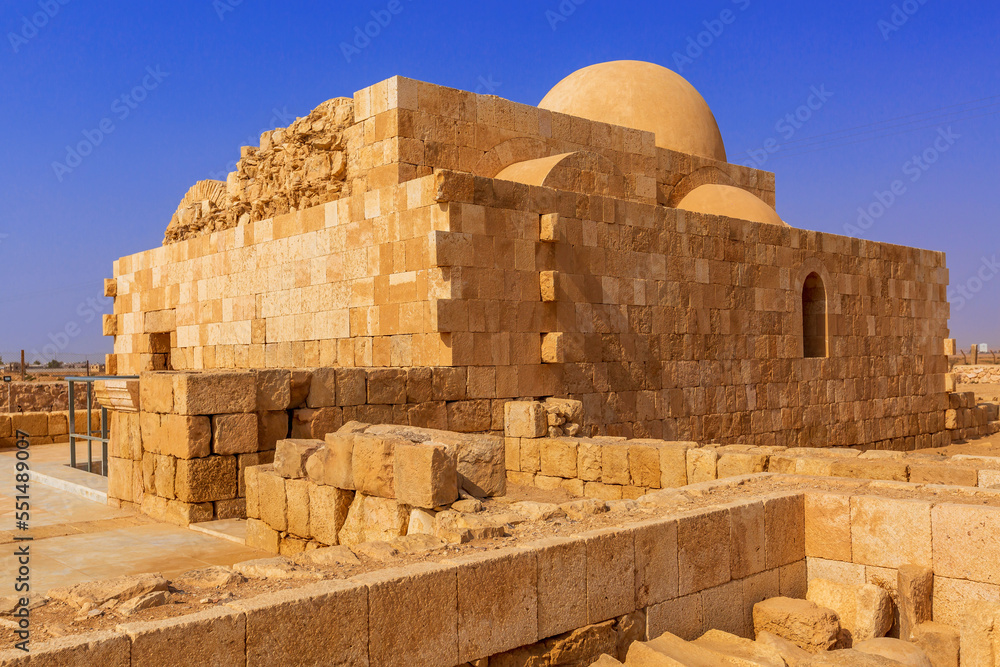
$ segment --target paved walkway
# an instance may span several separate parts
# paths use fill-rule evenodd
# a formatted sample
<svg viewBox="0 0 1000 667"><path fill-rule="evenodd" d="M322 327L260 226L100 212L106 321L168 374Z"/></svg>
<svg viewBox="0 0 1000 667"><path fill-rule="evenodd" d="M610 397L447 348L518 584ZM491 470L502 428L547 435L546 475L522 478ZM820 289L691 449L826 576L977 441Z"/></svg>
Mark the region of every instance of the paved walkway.
<svg viewBox="0 0 1000 667"><path fill-rule="evenodd" d="M0 451L0 597L15 595L14 583L18 566L15 554L14 536L31 535L31 585L35 594L85 581L129 574L160 573L168 577L192 569L214 565L226 565L266 555L234 542L196 531L156 522L127 510L116 509L61 489L53 488L34 481L30 483L30 529L26 532L17 530L15 513L16 479L14 450ZM58 462L69 460L68 443L31 447L30 466L51 473ZM94 479L93 489L106 489L106 480ZM79 479L71 469L69 478Z"/></svg>

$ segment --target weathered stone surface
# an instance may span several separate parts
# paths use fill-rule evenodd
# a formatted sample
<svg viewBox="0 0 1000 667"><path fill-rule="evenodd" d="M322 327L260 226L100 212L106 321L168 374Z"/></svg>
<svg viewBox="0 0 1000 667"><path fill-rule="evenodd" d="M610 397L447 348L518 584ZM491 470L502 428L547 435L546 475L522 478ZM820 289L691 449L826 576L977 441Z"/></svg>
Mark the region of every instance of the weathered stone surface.
<svg viewBox="0 0 1000 667"><path fill-rule="evenodd" d="M307 539L313 536L310 526L310 487L314 486L309 481L298 479L289 479L285 481L286 501L287 533Z"/></svg>
<svg viewBox="0 0 1000 667"><path fill-rule="evenodd" d="M851 523L850 496L846 494L820 493L811 492L805 496L805 548L807 556L847 562L851 562Z"/></svg>
<svg viewBox="0 0 1000 667"><path fill-rule="evenodd" d="M718 453L715 449L707 448L687 449L687 479L689 484L694 484L713 480L717 478L717 473Z"/></svg>
<svg viewBox="0 0 1000 667"><path fill-rule="evenodd" d="M867 496L854 496L851 501L852 553L854 562L882 567L895 568L905 564L932 565L931 504L925 501L905 500ZM906 530L900 530L898 526L906 526Z"/></svg>
<svg viewBox="0 0 1000 667"><path fill-rule="evenodd" d="M147 451L158 454L167 455L182 459L199 458L209 456L212 442L210 418L206 416L188 416L168 414L139 413L143 448Z"/></svg>
<svg viewBox="0 0 1000 667"><path fill-rule="evenodd" d="M213 456L188 460L178 459L176 465L175 491L177 499L185 503L200 503L235 498L238 490L238 469L236 456Z"/></svg>
<svg viewBox="0 0 1000 667"><path fill-rule="evenodd" d="M730 580L731 553L730 555L731 522L729 509L709 512L700 512L678 519L678 539L679 595L685 595L725 583Z"/></svg>
<svg viewBox="0 0 1000 667"><path fill-rule="evenodd" d="M285 479L275 473L272 466L259 466L256 472L260 518L272 529L283 532L287 529L287 497L285 489Z"/></svg>
<svg viewBox="0 0 1000 667"><path fill-rule="evenodd" d="M897 580L897 595L899 608L900 638L909 641L913 630L922 623L933 620L933 592L934 574L932 568L913 565L903 565L898 569Z"/></svg>
<svg viewBox="0 0 1000 667"><path fill-rule="evenodd" d="M883 637L860 642L855 644L853 648L858 652L881 657L894 661L906 667L933 667L927 655L918 647L911 643L892 638Z"/></svg>
<svg viewBox="0 0 1000 667"><path fill-rule="evenodd" d="M455 458L444 445L399 443L394 449L394 497L402 504L427 509L446 506L454 502L458 497L458 476Z"/></svg>
<svg viewBox="0 0 1000 667"><path fill-rule="evenodd" d="M357 577L352 580L368 588L368 609L370 629L369 658L371 664L402 667L432 667L436 665L453 665L459 663L458 582L457 567L424 562L405 567L375 572Z"/></svg>
<svg viewBox="0 0 1000 667"><path fill-rule="evenodd" d="M250 517L247 521L246 538L246 546L266 552L275 554L279 552L280 544L280 533L269 526L264 521Z"/></svg>
<svg viewBox="0 0 1000 667"><path fill-rule="evenodd" d="M130 575L109 579L85 582L68 587L50 589L47 594L49 598L80 608L87 604L93 607L98 607L110 600L122 601L137 597L153 591L167 591L169 582L161 576L154 574L143 574L141 575Z"/></svg>
<svg viewBox="0 0 1000 667"><path fill-rule="evenodd" d="M259 450L258 416L249 412L240 414L218 415L212 416L212 450L214 454L225 455L251 453Z"/></svg>
<svg viewBox="0 0 1000 667"><path fill-rule="evenodd" d="M143 412L164 414L173 412L174 405L173 388L173 377L171 373L157 372L142 372L140 376L139 386L140 390L140 410Z"/></svg>
<svg viewBox="0 0 1000 667"><path fill-rule="evenodd" d="M805 517L804 494L770 497L765 500L765 564L768 569L786 566L805 559Z"/></svg>
<svg viewBox="0 0 1000 667"><path fill-rule="evenodd" d="M352 546L371 541L386 541L404 535L409 519L409 509L393 500L378 497L368 496L359 491L350 506L347 516L339 533L339 544Z"/></svg>
<svg viewBox="0 0 1000 667"><path fill-rule="evenodd" d="M678 526L676 521L649 521L635 528L635 574L636 609L640 609L675 598L678 590L677 536Z"/></svg>
<svg viewBox="0 0 1000 667"><path fill-rule="evenodd" d="M608 512L608 506L606 501L595 499L583 499L558 505L569 518L577 520L582 520L587 517L600 515Z"/></svg>
<svg viewBox="0 0 1000 667"><path fill-rule="evenodd" d="M654 637L669 631L686 640L692 640L701 635L705 628L704 612L701 593L681 597L658 604L651 605L648 609L647 623L649 636Z"/></svg>
<svg viewBox="0 0 1000 667"><path fill-rule="evenodd" d="M938 576L996 584L1000 584L1000 568L996 567L1000 559L1000 532L996 529L1000 518L1000 508L994 507L950 504L942 503L933 508L933 561L934 571ZM925 559L911 561L920 565L931 565L930 559L924 553ZM928 536L926 546L929 551L931 540Z"/></svg>
<svg viewBox="0 0 1000 667"><path fill-rule="evenodd" d="M363 585L338 581L324 581L301 588L280 591L234 602L228 605L246 614L246 645L247 665L321 665L329 663L331 646L337 647L337 660L344 665L368 665L368 645L369 641L367 591ZM323 641L302 642L302 637L322 637Z"/></svg>
<svg viewBox="0 0 1000 667"><path fill-rule="evenodd" d="M309 520L309 525L312 537L323 544L332 545L339 545L339 533L343 527L355 496L354 492L333 487L310 484L308 488L310 513Z"/></svg>
<svg viewBox="0 0 1000 667"><path fill-rule="evenodd" d="M546 411L541 403L533 401L509 401L504 406L505 432L506 437L523 438L537 438L544 437L547 433Z"/></svg>
<svg viewBox="0 0 1000 667"><path fill-rule="evenodd" d="M254 369L256 385L256 408L257 412L266 411L283 411L291 408L291 372L287 369Z"/></svg>
<svg viewBox="0 0 1000 667"><path fill-rule="evenodd" d="M533 521L548 521L559 518L565 518L565 512L557 505L549 503L543 503L532 501L520 501L511 505L511 510L516 512Z"/></svg>
<svg viewBox="0 0 1000 667"><path fill-rule="evenodd" d="M815 656L808 667L902 667L899 662L881 656L865 653L851 649L832 651Z"/></svg>
<svg viewBox="0 0 1000 667"><path fill-rule="evenodd" d="M303 568L285 557L280 556L272 558L258 559L240 562L233 565L233 570L248 579L273 579L278 580L316 578L320 576Z"/></svg>
<svg viewBox="0 0 1000 667"><path fill-rule="evenodd" d="M858 586L841 584L821 579L813 579L809 582L807 600L837 613L842 629L850 633L852 641L856 643L885 636L894 623L893 602L888 592L872 584L866 584Z"/></svg>
<svg viewBox="0 0 1000 667"><path fill-rule="evenodd" d="M274 461L274 469L277 474L286 479L300 479L306 476L306 461L325 444L323 440L309 440L285 439L277 442Z"/></svg>
<svg viewBox="0 0 1000 667"><path fill-rule="evenodd" d="M354 435L350 433L337 432L326 436L326 447L319 450L310 457L306 465L307 474L310 480L317 484L332 486L350 491L355 489L353 470Z"/></svg>
<svg viewBox="0 0 1000 667"><path fill-rule="evenodd" d="M256 405L256 381L253 372L221 371L178 372L173 375L174 412L181 415L211 415L254 412Z"/></svg>
<svg viewBox="0 0 1000 667"><path fill-rule="evenodd" d="M629 613L635 609L635 585L636 581L635 562L635 532L609 529L588 532L580 536L585 539L587 554L587 578L588 622L594 624Z"/></svg>
<svg viewBox="0 0 1000 667"><path fill-rule="evenodd" d="M61 667L65 665L76 667L128 667L132 664L130 656L130 641L126 634L118 630L67 636L49 640L39 644L32 643L30 653L26 655L24 651L13 648L0 651L0 665L29 665L33 667Z"/></svg>
<svg viewBox="0 0 1000 667"><path fill-rule="evenodd" d="M822 608L811 602L782 597L767 600L753 606L754 633L769 632L792 642L804 650L814 653L828 650L836 644L840 631L840 625L835 612L829 609Z"/></svg>
<svg viewBox="0 0 1000 667"><path fill-rule="evenodd" d="M258 451L275 450L277 441L290 437L288 411L270 411L257 413L258 423Z"/></svg>
<svg viewBox="0 0 1000 667"><path fill-rule="evenodd" d="M731 530L731 574L734 579L741 579L765 570L765 507L763 501L746 504L735 504L730 507L732 525Z"/></svg>
<svg viewBox="0 0 1000 667"><path fill-rule="evenodd" d="M435 512L430 511L419 508L415 508L411 511L406 533L408 535L414 535L418 534L433 535L435 531Z"/></svg>
<svg viewBox="0 0 1000 667"><path fill-rule="evenodd" d="M458 566L458 609L459 663L475 660L533 643L538 640L537 591L537 566L534 553L520 549L501 549L492 552L460 558L446 563Z"/></svg>
<svg viewBox="0 0 1000 667"><path fill-rule="evenodd" d="M218 607L191 614L156 621L131 623L120 626L120 630L127 634L131 641L131 663L156 667L173 667L180 661L189 664L210 667L228 667L232 665L244 664L246 652L246 620L243 613L229 608Z"/></svg>
<svg viewBox="0 0 1000 667"><path fill-rule="evenodd" d="M526 545L536 553L538 572L537 578L538 594L537 604L538 616L538 637L548 637L583 627L587 624L587 581L584 575L586 568L586 546L582 541L569 538L549 538Z"/></svg>
<svg viewBox="0 0 1000 667"><path fill-rule="evenodd" d="M164 591L156 591L141 595L126 601L116 607L115 612L121 616L126 617L143 610L167 604L169 600L168 593Z"/></svg>
<svg viewBox="0 0 1000 667"><path fill-rule="evenodd" d="M360 566L361 562L350 548L343 546L330 546L304 552L295 558L301 562L326 566Z"/></svg>
<svg viewBox="0 0 1000 667"><path fill-rule="evenodd" d="M362 494L390 499L395 498L394 465L394 451L396 446L407 442L399 438L358 434L354 438L352 469L355 489Z"/></svg>
<svg viewBox="0 0 1000 667"><path fill-rule="evenodd" d="M757 634L756 639L757 643L770 647L776 650L788 667L806 667L812 662L814 655L804 650L792 642L771 633L765 631Z"/></svg>
<svg viewBox="0 0 1000 667"><path fill-rule="evenodd" d="M608 654L612 653L617 655L622 641L615 622L609 621L601 624L587 626L526 646L492 656L488 659L489 667L523 667L527 665L591 665L591 667L609 667L623 664ZM487 661L474 661L470 664L482 667Z"/></svg>

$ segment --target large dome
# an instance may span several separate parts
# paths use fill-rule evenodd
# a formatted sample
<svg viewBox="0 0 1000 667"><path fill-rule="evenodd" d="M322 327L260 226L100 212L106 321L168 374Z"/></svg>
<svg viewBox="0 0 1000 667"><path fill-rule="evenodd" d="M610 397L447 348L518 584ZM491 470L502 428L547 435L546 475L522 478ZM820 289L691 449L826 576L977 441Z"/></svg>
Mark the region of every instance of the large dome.
<svg viewBox="0 0 1000 667"><path fill-rule="evenodd" d="M688 194L678 203L676 208L699 213L722 216L762 223L789 226L778 215L774 209L765 202L746 190L732 186L708 184L697 188Z"/></svg>
<svg viewBox="0 0 1000 667"><path fill-rule="evenodd" d="M723 140L713 113L699 92L681 76L659 65L637 61L617 61L587 67L568 76L553 88L539 104L540 108L601 122L653 132L656 136L656 145L663 148L710 158L725 162L727 158Z"/></svg>

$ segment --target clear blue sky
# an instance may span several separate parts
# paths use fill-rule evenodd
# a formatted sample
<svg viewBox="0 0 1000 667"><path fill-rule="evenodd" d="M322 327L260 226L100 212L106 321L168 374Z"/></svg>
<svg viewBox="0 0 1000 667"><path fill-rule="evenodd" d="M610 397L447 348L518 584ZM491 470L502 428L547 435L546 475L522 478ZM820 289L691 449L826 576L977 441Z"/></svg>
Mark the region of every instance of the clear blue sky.
<svg viewBox="0 0 1000 667"><path fill-rule="evenodd" d="M406 0L343 3L247 0L184 0L160 3L69 0L5 0L0 7L0 125L5 128L0 166L0 354L55 345L64 361L109 351L111 342L100 335L101 286L117 257L157 246L180 198L196 180L224 176L249 138L337 97L397 74L534 104L563 76L592 63L622 59L650 60L683 72L713 107L733 162L749 162L749 151L774 148L762 167L777 173L778 212L794 226L836 233L861 232L865 238L947 251L953 285L966 289L953 300L952 332L964 347L979 340L1000 346L1000 254L1000 194L997 149L1000 132L1000 8L996 3L935 0L847 0L831 3L737 0L630 2L537 0L494 3ZM343 46L374 17L388 23L370 43L345 57ZM778 121L808 103L814 87L827 97L800 127ZM66 147L89 141L96 144L88 156L68 156ZM891 192L895 180L898 196L882 211L876 193ZM858 228L859 206L881 214ZM910 160L926 151L935 163L916 165Z"/></svg>

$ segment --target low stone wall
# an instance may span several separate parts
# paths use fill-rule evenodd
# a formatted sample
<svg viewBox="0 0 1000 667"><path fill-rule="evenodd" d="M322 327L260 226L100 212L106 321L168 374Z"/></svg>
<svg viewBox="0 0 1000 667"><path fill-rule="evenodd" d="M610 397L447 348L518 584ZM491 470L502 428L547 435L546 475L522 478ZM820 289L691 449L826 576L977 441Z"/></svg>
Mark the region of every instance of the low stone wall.
<svg viewBox="0 0 1000 667"><path fill-rule="evenodd" d="M38 412L7 414L0 414L0 449L16 447L16 432L20 431L30 434L30 444L49 444L69 441L69 411L52 411L50 412ZM86 433L86 411L76 413L76 433ZM100 411L93 411L91 428L96 434L100 428Z"/></svg>
<svg viewBox="0 0 1000 667"><path fill-rule="evenodd" d="M951 370L957 377L958 382L966 384L1000 384L1000 366L996 365L957 365Z"/></svg>
<svg viewBox="0 0 1000 667"><path fill-rule="evenodd" d="M29 412L67 411L69 406L68 397L68 384L64 382L16 382L0 383L0 411L8 411L12 413ZM75 397L76 408L86 408L86 391L81 385Z"/></svg>

